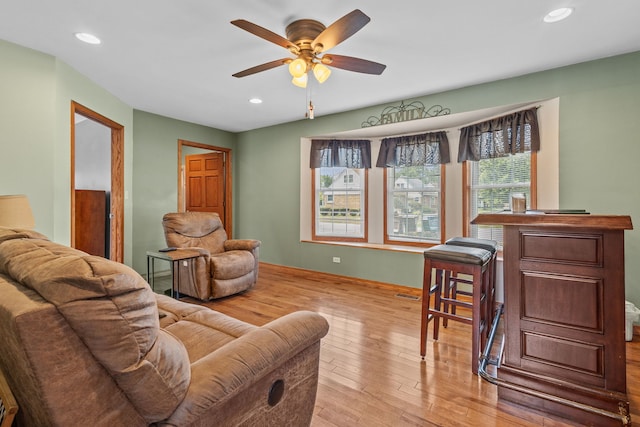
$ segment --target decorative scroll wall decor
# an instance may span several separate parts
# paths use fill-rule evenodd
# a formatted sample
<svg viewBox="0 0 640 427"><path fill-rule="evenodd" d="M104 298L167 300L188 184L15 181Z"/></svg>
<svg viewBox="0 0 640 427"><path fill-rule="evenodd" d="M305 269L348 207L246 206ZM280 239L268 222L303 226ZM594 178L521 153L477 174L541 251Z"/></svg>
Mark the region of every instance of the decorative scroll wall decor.
<svg viewBox="0 0 640 427"><path fill-rule="evenodd" d="M451 114L450 108L445 108L439 105L433 105L427 109L421 101L414 101L405 105L403 100L399 106L389 106L384 108L379 117L374 116L370 116L366 121L362 123L362 127L368 127L407 121Z"/></svg>

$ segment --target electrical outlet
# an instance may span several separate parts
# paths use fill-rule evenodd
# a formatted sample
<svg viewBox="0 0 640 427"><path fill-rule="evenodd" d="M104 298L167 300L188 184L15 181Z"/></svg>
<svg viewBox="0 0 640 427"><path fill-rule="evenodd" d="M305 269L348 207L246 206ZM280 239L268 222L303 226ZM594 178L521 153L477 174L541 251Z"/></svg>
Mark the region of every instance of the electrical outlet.
<svg viewBox="0 0 640 427"><path fill-rule="evenodd" d="M333 257L333 263L341 263L341 258L339 257Z"/></svg>

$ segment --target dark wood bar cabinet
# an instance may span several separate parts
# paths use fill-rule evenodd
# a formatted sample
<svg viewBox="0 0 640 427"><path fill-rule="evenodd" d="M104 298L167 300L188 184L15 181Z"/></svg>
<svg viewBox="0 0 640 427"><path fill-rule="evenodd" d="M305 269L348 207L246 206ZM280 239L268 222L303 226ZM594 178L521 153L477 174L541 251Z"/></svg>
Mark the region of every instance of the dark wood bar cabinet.
<svg viewBox="0 0 640 427"><path fill-rule="evenodd" d="M626 387L625 326L625 286L624 231L632 229L631 217L619 215L551 214L535 211L521 214L510 213L480 214L471 223L478 225L502 225L504 232L503 258L504 262L504 350L496 381L499 399L572 420L584 425L631 425Z"/></svg>

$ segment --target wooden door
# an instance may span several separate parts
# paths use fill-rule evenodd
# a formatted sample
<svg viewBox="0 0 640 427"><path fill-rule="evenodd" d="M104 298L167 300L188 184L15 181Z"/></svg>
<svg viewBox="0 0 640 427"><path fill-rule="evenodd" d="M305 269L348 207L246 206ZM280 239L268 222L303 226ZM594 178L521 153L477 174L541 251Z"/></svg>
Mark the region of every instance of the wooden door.
<svg viewBox="0 0 640 427"><path fill-rule="evenodd" d="M225 222L225 211L224 207L225 195L224 162L224 153L218 152L213 152L202 154L185 156L186 200L185 207L187 211L212 212L218 213L224 225Z"/></svg>
<svg viewBox="0 0 640 427"><path fill-rule="evenodd" d="M107 236L104 238L108 240L108 249L105 253L105 257L118 262L124 262L124 150L124 126L117 123L100 114L72 101L71 106L71 171L70 175L71 181L71 246L76 247L76 193L75 175L76 171L76 128L75 123L76 115L83 116L111 129L111 138L110 145L111 155L110 168L111 178L108 221L109 226Z"/></svg>
<svg viewBox="0 0 640 427"><path fill-rule="evenodd" d="M107 217L107 196L105 191L89 190L75 190L75 248L93 255L104 257L107 255L108 242L106 240L108 224Z"/></svg>

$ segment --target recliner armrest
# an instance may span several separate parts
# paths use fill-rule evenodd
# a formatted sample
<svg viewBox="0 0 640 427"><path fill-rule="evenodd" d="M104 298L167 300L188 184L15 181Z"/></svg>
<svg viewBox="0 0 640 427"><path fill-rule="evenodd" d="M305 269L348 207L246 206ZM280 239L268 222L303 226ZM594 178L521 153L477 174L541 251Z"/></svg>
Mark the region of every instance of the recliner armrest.
<svg viewBox="0 0 640 427"><path fill-rule="evenodd" d="M200 247L197 247L193 246L195 247L181 247L178 249L194 250L199 252L201 254L198 256L210 257L210 252L208 249Z"/></svg>
<svg viewBox="0 0 640 427"><path fill-rule="evenodd" d="M323 317L316 313L308 311L298 311L282 317L247 333L198 360L191 365L191 383L185 398L167 422L171 425L181 425L193 422L219 404L250 387L261 378L293 357L319 341L328 331L328 323Z"/></svg>
<svg viewBox="0 0 640 427"><path fill-rule="evenodd" d="M252 239L231 239L224 242L224 247L225 251L236 250L246 250L253 251L261 245L261 241Z"/></svg>

